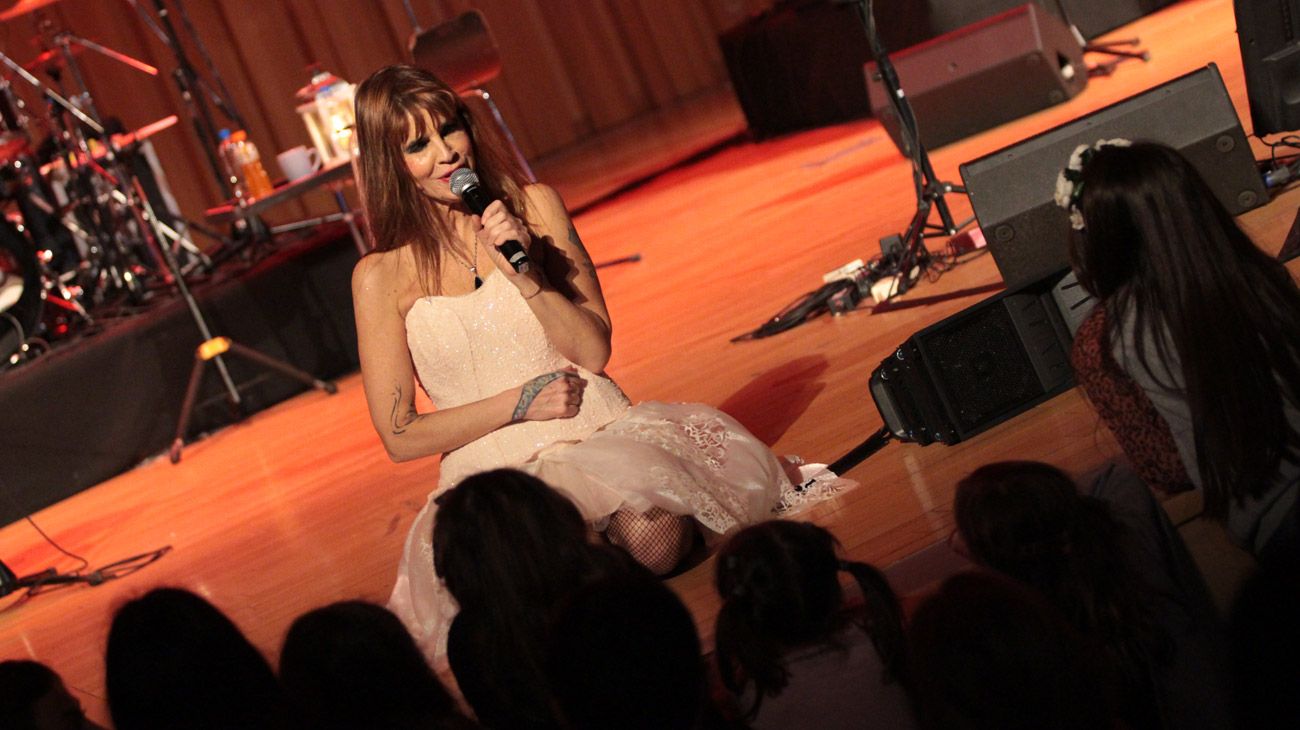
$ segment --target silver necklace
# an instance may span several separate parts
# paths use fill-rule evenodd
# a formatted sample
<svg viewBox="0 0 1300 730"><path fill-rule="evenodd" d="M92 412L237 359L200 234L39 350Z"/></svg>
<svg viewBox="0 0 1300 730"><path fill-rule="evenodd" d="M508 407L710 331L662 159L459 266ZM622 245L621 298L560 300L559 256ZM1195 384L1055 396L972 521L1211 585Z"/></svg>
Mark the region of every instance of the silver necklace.
<svg viewBox="0 0 1300 730"><path fill-rule="evenodd" d="M477 289L482 286L483 282L477 271L477 243L474 246L473 260L472 264L462 256L460 252L450 247L448 249L452 254L474 277L474 288Z"/></svg>

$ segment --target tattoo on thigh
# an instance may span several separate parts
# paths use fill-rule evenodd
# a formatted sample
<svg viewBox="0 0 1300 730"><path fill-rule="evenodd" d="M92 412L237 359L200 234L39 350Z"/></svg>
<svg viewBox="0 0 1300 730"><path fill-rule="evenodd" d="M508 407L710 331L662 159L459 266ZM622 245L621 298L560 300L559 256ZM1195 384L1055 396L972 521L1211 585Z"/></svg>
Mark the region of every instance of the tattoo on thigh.
<svg viewBox="0 0 1300 730"><path fill-rule="evenodd" d="M523 386L519 400L512 414L512 420L518 421L522 419L537 396L545 386L561 377L563 373L556 371L534 377Z"/></svg>

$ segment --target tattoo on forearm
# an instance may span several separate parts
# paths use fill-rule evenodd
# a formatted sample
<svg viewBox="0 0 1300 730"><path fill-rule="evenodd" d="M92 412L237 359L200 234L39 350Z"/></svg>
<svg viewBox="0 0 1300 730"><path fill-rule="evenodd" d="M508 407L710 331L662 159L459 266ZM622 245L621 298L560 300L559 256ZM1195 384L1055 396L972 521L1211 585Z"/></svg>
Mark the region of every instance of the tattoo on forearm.
<svg viewBox="0 0 1300 730"><path fill-rule="evenodd" d="M538 376L527 382L522 388L520 397L512 415L512 420L517 421L522 419L537 396L545 386L563 376L561 372L555 371Z"/></svg>
<svg viewBox="0 0 1300 730"><path fill-rule="evenodd" d="M573 245L577 253L578 265L589 274L595 275L595 267L590 257L587 253L574 226L570 224L569 231L569 240Z"/></svg>
<svg viewBox="0 0 1300 730"><path fill-rule="evenodd" d="M395 386L394 398L390 416L392 429L392 434L397 435L403 434L412 424L420 418L413 405L406 403L403 397L403 388L400 384Z"/></svg>

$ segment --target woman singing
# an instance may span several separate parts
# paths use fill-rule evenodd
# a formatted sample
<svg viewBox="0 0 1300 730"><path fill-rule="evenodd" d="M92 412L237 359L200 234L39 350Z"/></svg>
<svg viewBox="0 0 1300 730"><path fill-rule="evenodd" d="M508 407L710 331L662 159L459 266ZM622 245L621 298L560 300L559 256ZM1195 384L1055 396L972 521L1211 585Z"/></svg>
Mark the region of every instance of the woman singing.
<svg viewBox="0 0 1300 730"><path fill-rule="evenodd" d="M734 419L705 405L646 402L635 406L603 372L611 354L611 323L595 270L557 192L541 184L529 184L494 127L480 123L452 89L427 72L402 65L379 70L359 86L356 102L362 194L375 250L358 263L352 280L363 382L372 421L394 461L442 454L437 493L480 471L512 466L538 477L571 499L589 525L659 574L672 570L691 545L697 523L716 535L767 517L791 484L780 461ZM432 655L439 654L454 605L434 577L431 541L434 495L411 528L391 604ZM463 167L474 171L494 201L477 217L449 189L450 174ZM533 266L518 274L497 250L501 243L522 242ZM419 414L413 399L417 379L436 408Z"/></svg>

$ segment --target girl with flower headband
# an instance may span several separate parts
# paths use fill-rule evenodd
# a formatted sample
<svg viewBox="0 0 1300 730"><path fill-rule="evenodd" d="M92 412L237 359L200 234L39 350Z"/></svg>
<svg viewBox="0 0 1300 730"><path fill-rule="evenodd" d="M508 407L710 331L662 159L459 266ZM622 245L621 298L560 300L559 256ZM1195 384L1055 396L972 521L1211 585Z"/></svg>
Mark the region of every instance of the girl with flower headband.
<svg viewBox="0 0 1300 730"><path fill-rule="evenodd" d="M1253 245L1190 163L1175 150L1153 143L1124 144L1113 141L1078 150L1058 183L1058 202L1069 210L1077 232L1071 240L1071 263L1082 287L1099 301L1077 333L1072 355L1077 381L1149 486L1165 491L1201 490L1206 514L1223 522L1230 536L1264 562L1294 563L1300 553L1297 496L1300 486L1300 290L1285 267Z"/></svg>

